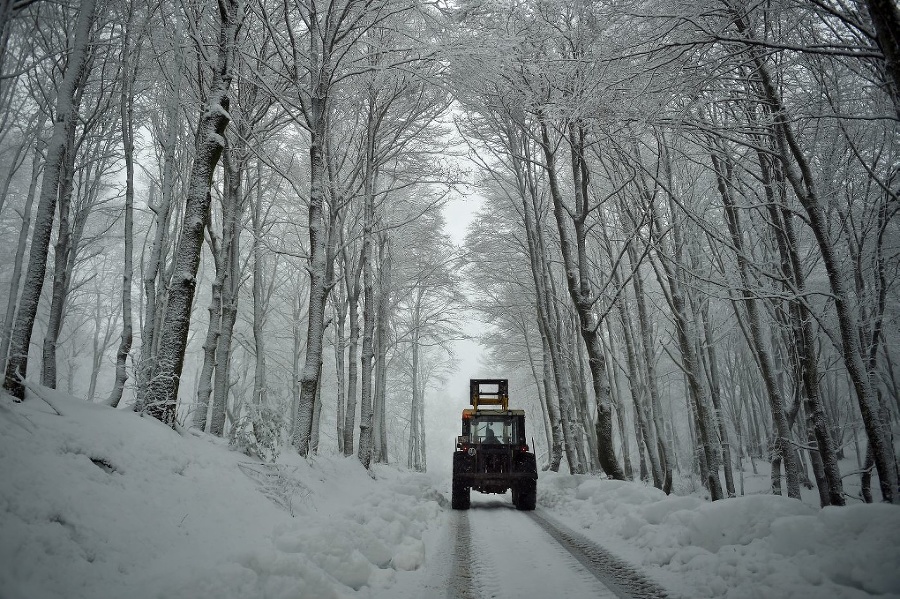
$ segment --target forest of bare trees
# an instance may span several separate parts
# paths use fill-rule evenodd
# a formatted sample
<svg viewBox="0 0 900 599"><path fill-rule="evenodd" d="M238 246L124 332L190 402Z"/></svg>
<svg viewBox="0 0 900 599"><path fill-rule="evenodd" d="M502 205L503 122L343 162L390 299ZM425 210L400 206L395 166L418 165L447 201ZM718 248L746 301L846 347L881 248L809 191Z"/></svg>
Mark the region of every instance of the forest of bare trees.
<svg viewBox="0 0 900 599"><path fill-rule="evenodd" d="M36 383L151 416L177 428L196 427L266 460L287 449L305 455L326 450L426 470L426 402L454 367L454 344L477 317L492 374L509 376L518 395L533 406L531 428L543 467L647 482L670 493L677 477L697 482L713 501L744 493L744 473L770 462L772 491L799 499L801 486L816 487L822 506L854 500L900 502L892 426L900 419L898 267L900 194L900 13L892 1L785 0L748 4L732 0L642 1L192 0L0 0L0 350L5 390L19 400ZM450 198L473 192L484 198L462 248L446 232L444 206ZM862 482L860 498L843 490L850 476Z"/></svg>

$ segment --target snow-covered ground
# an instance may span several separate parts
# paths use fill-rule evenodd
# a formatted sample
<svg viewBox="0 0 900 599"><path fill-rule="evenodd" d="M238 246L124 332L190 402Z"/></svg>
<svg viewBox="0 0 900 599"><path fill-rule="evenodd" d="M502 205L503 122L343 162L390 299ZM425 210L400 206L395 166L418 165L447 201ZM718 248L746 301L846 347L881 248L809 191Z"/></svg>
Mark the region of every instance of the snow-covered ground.
<svg viewBox="0 0 900 599"><path fill-rule="evenodd" d="M230 449L222 440L191 432L178 433L149 418L88 403L42 388L21 405L0 394L0 599L87 598L246 599L355 597L413 599L441 596L453 562L452 513L447 502L449 474L421 475L379 465L370 477L353 457L319 456L306 461L286 451L275 465L264 465ZM800 502L763 494L710 504L694 496L669 497L646 485L542 472L539 482L538 509L640 567L676 597L900 597L900 508L884 505L860 505L820 510ZM518 542L537 552L548 537L524 519ZM504 516L507 529L521 515L513 512ZM505 560L509 568L516 569L517 560Z"/></svg>

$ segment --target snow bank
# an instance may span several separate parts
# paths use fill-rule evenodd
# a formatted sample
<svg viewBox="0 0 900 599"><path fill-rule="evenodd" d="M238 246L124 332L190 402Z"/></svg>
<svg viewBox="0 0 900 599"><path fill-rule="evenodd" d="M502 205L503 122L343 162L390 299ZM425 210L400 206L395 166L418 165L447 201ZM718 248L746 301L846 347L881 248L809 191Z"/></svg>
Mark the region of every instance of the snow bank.
<svg viewBox="0 0 900 599"><path fill-rule="evenodd" d="M817 509L791 499L769 495L749 496L710 503L694 496L668 497L657 489L637 483L544 473L539 485L538 502L570 527L580 528L585 535L639 565L663 585L688 597L763 598L773 597L812 598L900 597L900 508L883 504Z"/></svg>
<svg viewBox="0 0 900 599"><path fill-rule="evenodd" d="M36 389L23 404L14 404L6 394L0 398L0 599L159 597L193 599L332 597L390 596L390 587L408 571L422 568L425 562L424 533L447 520L443 500L426 477L382 469L373 481L354 458L320 457L308 461L289 455L276 465L263 465L227 448L220 439L200 434L179 434L152 419L88 403L51 390Z"/></svg>

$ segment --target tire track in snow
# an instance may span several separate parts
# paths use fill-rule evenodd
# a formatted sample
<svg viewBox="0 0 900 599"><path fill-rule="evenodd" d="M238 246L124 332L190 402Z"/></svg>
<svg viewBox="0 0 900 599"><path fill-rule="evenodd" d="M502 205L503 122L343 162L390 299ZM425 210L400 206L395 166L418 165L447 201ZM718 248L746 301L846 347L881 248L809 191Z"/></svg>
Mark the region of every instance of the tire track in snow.
<svg viewBox="0 0 900 599"><path fill-rule="evenodd" d="M669 595L662 587L649 579L639 570L583 536L538 512L528 512L531 519L554 539L600 581L621 599L668 599Z"/></svg>
<svg viewBox="0 0 900 599"><path fill-rule="evenodd" d="M466 512L467 523L466 554L457 557L464 561L468 570L470 595L490 599L582 599L588 597L595 599L616 599L616 595L599 580L592 571L586 568L565 548L534 522L529 523L524 514L513 507L507 500L473 501L471 509Z"/></svg>
<svg viewBox="0 0 900 599"><path fill-rule="evenodd" d="M468 515L466 511L456 511L451 514L451 535L455 539L454 554L454 563L447 591L447 599L479 599L479 595L475 590L473 584L471 541L471 536Z"/></svg>

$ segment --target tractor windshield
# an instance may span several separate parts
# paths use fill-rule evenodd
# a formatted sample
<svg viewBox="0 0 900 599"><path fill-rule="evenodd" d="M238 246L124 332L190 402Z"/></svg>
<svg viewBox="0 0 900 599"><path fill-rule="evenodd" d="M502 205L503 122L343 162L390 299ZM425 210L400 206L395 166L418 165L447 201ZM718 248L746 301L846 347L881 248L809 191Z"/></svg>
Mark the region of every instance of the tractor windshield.
<svg viewBox="0 0 900 599"><path fill-rule="evenodd" d="M524 444L524 431L519 418L512 416L480 416L472 420L471 435L473 443L494 444Z"/></svg>

